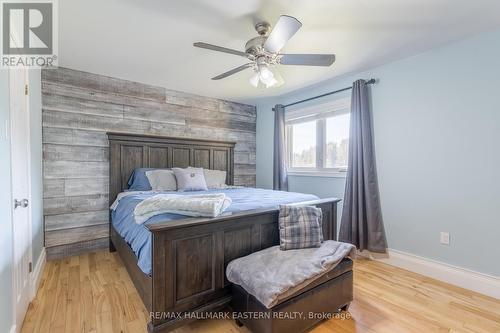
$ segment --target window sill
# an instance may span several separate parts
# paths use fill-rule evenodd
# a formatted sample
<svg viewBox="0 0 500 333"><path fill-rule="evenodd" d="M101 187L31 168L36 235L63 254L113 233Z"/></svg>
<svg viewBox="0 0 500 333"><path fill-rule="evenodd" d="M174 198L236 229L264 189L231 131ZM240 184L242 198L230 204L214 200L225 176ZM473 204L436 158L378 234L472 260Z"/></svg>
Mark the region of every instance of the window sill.
<svg viewBox="0 0 500 333"><path fill-rule="evenodd" d="M346 178L347 172L338 172L330 171L332 172L326 171L289 171L287 172L288 176L293 176L318 177L339 178Z"/></svg>

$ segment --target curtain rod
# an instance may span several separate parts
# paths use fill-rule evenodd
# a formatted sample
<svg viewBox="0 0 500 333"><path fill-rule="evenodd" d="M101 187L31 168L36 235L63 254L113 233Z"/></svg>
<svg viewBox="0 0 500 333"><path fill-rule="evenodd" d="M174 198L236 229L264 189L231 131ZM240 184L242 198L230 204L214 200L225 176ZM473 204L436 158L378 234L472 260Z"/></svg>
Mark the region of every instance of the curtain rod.
<svg viewBox="0 0 500 333"><path fill-rule="evenodd" d="M323 97L352 89L352 85L351 87L348 87L334 91L326 93L316 96L298 101L285 105L284 106L285 108L288 107L305 102ZM376 83L376 79L373 79L373 78L367 81L366 80L366 84L372 84ZM273 110L274 112L274 107Z"/></svg>

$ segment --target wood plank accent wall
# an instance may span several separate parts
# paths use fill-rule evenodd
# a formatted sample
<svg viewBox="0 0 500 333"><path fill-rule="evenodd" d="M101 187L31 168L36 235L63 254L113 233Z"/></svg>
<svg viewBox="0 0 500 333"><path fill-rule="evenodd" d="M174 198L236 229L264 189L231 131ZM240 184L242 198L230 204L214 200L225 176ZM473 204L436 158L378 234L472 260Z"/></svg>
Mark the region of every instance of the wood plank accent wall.
<svg viewBox="0 0 500 333"><path fill-rule="evenodd" d="M43 141L45 244L49 259L71 255L106 247L108 243L108 219L109 149L106 135L108 131L230 141L236 142L234 158L235 162L235 185L255 186L256 138L256 110L253 106L194 95L129 81L63 68L42 71Z"/></svg>

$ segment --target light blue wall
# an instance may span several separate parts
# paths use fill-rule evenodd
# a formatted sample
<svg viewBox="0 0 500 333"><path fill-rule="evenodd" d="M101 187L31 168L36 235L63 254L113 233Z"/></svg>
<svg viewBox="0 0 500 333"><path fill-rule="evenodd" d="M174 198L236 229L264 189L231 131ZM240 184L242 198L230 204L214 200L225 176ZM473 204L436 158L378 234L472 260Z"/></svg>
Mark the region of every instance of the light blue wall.
<svg viewBox="0 0 500 333"><path fill-rule="evenodd" d="M12 228L11 205L10 162L10 142L6 139L7 135L5 126L6 122L9 123L9 104L8 73L6 70L0 70L0 167L0 175L2 175L0 198L0 295L0 332L9 332L13 323L12 300L12 269L11 265L12 257Z"/></svg>
<svg viewBox="0 0 500 333"><path fill-rule="evenodd" d="M358 78L376 78L381 81L372 87L376 155L383 214L390 248L403 251L492 275L500 276L499 256L500 216L498 212L500 199L500 31L495 31L429 51L419 55L347 77L324 82L288 95L258 103L257 152L257 185L263 187L272 187L272 148L271 141L273 128L271 106L277 103L285 103L348 86ZM336 178L290 177L290 190L315 193L321 196L337 196L343 194L344 182ZM451 245L447 246L439 244L440 231L450 231Z"/></svg>
<svg viewBox="0 0 500 333"><path fill-rule="evenodd" d="M38 69L29 70L29 85L30 89L29 98L30 120L30 143L31 153L30 157L31 161L31 202L32 224L32 251L33 265L36 264L42 251L44 242L43 221L43 198L42 171L42 118L41 95L41 71Z"/></svg>

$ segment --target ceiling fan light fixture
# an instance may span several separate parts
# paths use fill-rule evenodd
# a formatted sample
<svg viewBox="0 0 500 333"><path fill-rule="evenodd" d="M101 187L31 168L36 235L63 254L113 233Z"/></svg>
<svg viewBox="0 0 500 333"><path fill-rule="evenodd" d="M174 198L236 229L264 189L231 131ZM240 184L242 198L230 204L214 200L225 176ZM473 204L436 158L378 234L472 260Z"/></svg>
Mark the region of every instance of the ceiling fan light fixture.
<svg viewBox="0 0 500 333"><path fill-rule="evenodd" d="M274 86L279 82L273 77L270 79L269 79L265 82L266 88L269 88Z"/></svg>
<svg viewBox="0 0 500 333"><path fill-rule="evenodd" d="M266 88L269 88L277 84L278 82L274 76L274 74L270 68L269 69L269 65L264 63L259 65L258 68L259 77L260 81L264 84Z"/></svg>
<svg viewBox="0 0 500 333"><path fill-rule="evenodd" d="M261 73L260 77L260 81L267 87L265 88L269 88L277 84L278 82L275 77L271 74L269 77L267 74L263 76Z"/></svg>
<svg viewBox="0 0 500 333"><path fill-rule="evenodd" d="M260 77L263 82L264 83L269 80L271 80L274 76L270 69L269 69L267 65L264 64L259 66Z"/></svg>
<svg viewBox="0 0 500 333"><path fill-rule="evenodd" d="M260 79L260 73L257 71L255 71L255 72L249 80L250 84L255 87L259 87L258 86Z"/></svg>

